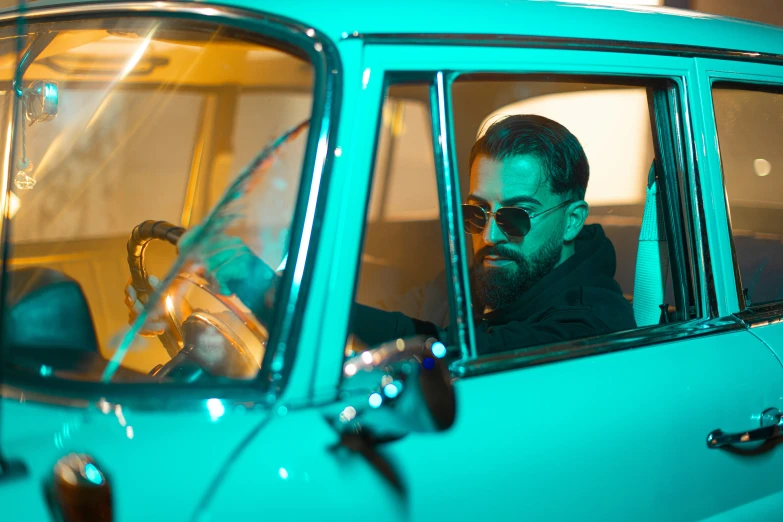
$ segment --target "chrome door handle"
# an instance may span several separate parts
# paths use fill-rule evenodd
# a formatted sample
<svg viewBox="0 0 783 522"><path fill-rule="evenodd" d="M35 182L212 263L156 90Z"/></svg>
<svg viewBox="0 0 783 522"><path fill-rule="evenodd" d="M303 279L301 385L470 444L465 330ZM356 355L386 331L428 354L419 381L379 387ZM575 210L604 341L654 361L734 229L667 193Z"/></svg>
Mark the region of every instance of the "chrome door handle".
<svg viewBox="0 0 783 522"><path fill-rule="evenodd" d="M64 522L78 522L82 521L113 522L113 502L112 485L108 477L97 463L89 455L72 453L59 459L54 467L51 480L45 490L48 505L56 520Z"/></svg>
<svg viewBox="0 0 783 522"><path fill-rule="evenodd" d="M708 447L712 449L738 444L768 441L780 437L783 432L783 412L773 408L765 411L761 417L761 427L744 432L728 434L719 429L717 429L708 434L706 442Z"/></svg>

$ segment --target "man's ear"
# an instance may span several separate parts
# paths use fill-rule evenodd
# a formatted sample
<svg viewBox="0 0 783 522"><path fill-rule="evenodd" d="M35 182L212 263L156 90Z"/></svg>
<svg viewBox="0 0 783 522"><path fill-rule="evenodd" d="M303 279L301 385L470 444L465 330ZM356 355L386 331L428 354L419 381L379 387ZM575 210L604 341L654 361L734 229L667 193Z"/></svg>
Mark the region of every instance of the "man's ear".
<svg viewBox="0 0 783 522"><path fill-rule="evenodd" d="M566 226L564 232L564 242L570 242L574 240L582 229L589 212L589 205L583 200L579 200L570 204L566 210Z"/></svg>

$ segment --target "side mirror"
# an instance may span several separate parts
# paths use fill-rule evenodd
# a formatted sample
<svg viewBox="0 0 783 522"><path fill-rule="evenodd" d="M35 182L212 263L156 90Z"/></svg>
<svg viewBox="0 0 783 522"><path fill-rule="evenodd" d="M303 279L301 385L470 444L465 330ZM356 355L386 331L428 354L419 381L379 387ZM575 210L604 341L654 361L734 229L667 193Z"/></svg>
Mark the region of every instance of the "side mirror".
<svg viewBox="0 0 783 522"><path fill-rule="evenodd" d="M433 341L418 337L404 340L400 339L363 352L344 363L339 405L333 419L335 427L342 433L362 433L378 439L398 437L412 432L429 432L445 430L453 424L456 412L456 402L450 374L445 361L433 355L431 348Z"/></svg>

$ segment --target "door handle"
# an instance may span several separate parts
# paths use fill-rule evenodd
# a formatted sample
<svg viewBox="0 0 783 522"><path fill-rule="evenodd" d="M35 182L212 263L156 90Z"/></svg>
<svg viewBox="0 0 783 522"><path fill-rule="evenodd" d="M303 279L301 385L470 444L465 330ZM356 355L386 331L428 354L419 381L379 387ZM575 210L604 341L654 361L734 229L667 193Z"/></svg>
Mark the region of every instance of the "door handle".
<svg viewBox="0 0 783 522"><path fill-rule="evenodd" d="M84 454L71 453L59 459L54 467L52 477L45 489L47 503L56 520L64 522L92 521L99 522L110 522L114 521L112 486L107 475L91 456Z"/></svg>
<svg viewBox="0 0 783 522"><path fill-rule="evenodd" d="M773 408L765 411L762 415L760 421L761 427L744 432L736 433L725 433L721 430L717 429L708 434L706 441L708 448L712 449L739 444L758 442L763 442L778 438L783 434L783 412Z"/></svg>

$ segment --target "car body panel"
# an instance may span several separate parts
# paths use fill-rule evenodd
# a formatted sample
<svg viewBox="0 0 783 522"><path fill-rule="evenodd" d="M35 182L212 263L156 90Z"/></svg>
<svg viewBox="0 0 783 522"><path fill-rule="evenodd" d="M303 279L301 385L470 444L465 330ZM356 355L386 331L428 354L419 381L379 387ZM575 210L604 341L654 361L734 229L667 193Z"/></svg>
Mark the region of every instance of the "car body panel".
<svg viewBox="0 0 783 522"><path fill-rule="evenodd" d="M46 520L50 516L39 495L52 477L53 464L62 456L71 452L90 454L107 476L115 493L115 520L222 520L224 516L256 518L272 512L298 521L306 514L314 516L327 505L339 505L340 496L369 484L373 484L373 494L353 499L341 520L366 520L365 515L378 509L387 521L404 520L399 492L363 457L339 446L339 437L317 409L290 410L286 407L248 409L243 405L175 412L135 410L118 404L101 403L102 407L81 408L5 401L3 417L11 420L3 431L2 449L9 455L23 455L29 474L21 479L0 483L0 497L15 500L3 503L3 520ZM296 503L305 494L306 502Z"/></svg>
<svg viewBox="0 0 783 522"><path fill-rule="evenodd" d="M783 339L779 324L746 330L738 321L722 333L636 347L632 341L614 352L456 380L458 422L443 434L413 434L372 448L371 456L349 449L329 423L336 420L330 407L339 395L346 337L355 286L382 102L390 73L440 71L585 74L667 77L679 88L688 163L687 196L703 203L692 225L701 249L696 260L700 286L710 287L715 301L697 312L704 322L739 312L729 224L708 86L711 77L780 80L779 66L739 60L783 60L783 30L749 22L675 10L556 2L401 2L391 11L387 5L347 1L338 8L310 0L286 3L240 0L220 3L182 4L181 8L217 17L225 7L236 17L263 17L266 12L316 28L332 40L340 61L340 107L338 131L322 152L332 160L322 198L326 208L314 230L320 236L301 319L296 359L286 391L271 406L226 404L224 414L214 418L203 403L198 409L148 411L134 408L133 401L101 411L98 403L65 407L4 399L0 429L3 456L21 459L29 468L28 476L0 483L2 519L44 519L48 514L40 493L57 459L71 451L90 453L102 464L114 484L117 520L157 519L176 520L238 518L385 520L448 518L646 520L744 517L759 519L779 504L783 481L777 472L783 463L780 449L753 456L707 449L706 436L714 429L739 432L757 427L763 410L783 407ZM531 47L504 36L556 38L574 48L547 48L544 40ZM722 50L748 51L719 60L688 55ZM176 13L177 5L148 2L149 9ZM32 7L70 6L78 13L77 2L55 2ZM654 328L639 332L639 342L658 333Z"/></svg>
<svg viewBox="0 0 783 522"><path fill-rule="evenodd" d="M469 0L420 2L404 0L391 9L385 4L368 4L355 0L340 3L338 7L312 0L281 4L269 1L243 0L226 4L236 7L273 13L300 21L324 32L336 41L354 34L465 34L520 35L641 42L649 42L762 52L777 54L783 53L780 41L783 30L762 24L691 11L647 6L621 5L601 2L517 1L490 0L477 5Z"/></svg>
<svg viewBox="0 0 783 522"><path fill-rule="evenodd" d="M215 491L205 504L204 516L212 520L222 520L229 514L244 520L262 520L272 515L277 520L294 521L312 519L361 521L370 519L385 522L393 522L407 519L409 507L406 497L406 489L399 489L385 468L381 458L374 460L340 444L340 437L318 410L290 411L285 417L275 416L270 423L246 444L216 486Z"/></svg>
<svg viewBox="0 0 783 522"><path fill-rule="evenodd" d="M744 456L707 448L706 437L712 430L741 431L758 426L762 410L783 405L783 373L777 360L746 331L740 331L459 380L455 383L460 405L456 425L430 444L412 437L390 444L388 450L416 497L412 499L415 520L427 520L437 515L446 518L513 520L521 514L535 520L570 520L575 517L596 520L697 520L771 495L783 488L783 480L776 471L783 461L780 451L754 456ZM460 502L435 504L431 498L456 499Z"/></svg>
<svg viewBox="0 0 783 522"><path fill-rule="evenodd" d="M702 58L695 59L701 82L703 96L702 100L704 115L704 136L712 136L716 138L704 141L705 162L711 173L713 190L707 193L713 195L714 207L719 214L725 213L729 225L720 235L725 238L720 251L734 256L724 273L731 274L731 285L727 285L725 290L726 300L731 303L731 311L740 312L750 303L746 303L741 290L743 286L741 282L742 274L730 269L737 263L733 244L728 241L731 229L729 210L726 203L730 206L731 198L724 186L720 158L720 148L717 129L714 117L714 108L710 88L714 81L731 81L750 86L755 85L783 86L783 70L779 67L764 64L750 63L738 63ZM766 318L748 321L752 327L751 331L771 349L778 359L783 360L783 324L773 315ZM750 278L752 274L745 274L745 278Z"/></svg>
<svg viewBox="0 0 783 522"><path fill-rule="evenodd" d="M210 482L235 448L269 412L261 410L249 411L243 414L230 411L217 422L212 420L206 408L198 412L137 412L121 405L108 405L106 414L94 405L86 408L9 401L3 403L3 430L2 447L5 454L22 457L29 472L27 476L5 481L0 486L2 497L13 501L3 501L3 518L7 520L47 520L50 515L40 496L45 486L53 477L53 467L59 458L71 452L88 453L94 458L116 491L114 505L117 520L137 520L158 517L169 520L190 520L198 501L208 490Z"/></svg>

